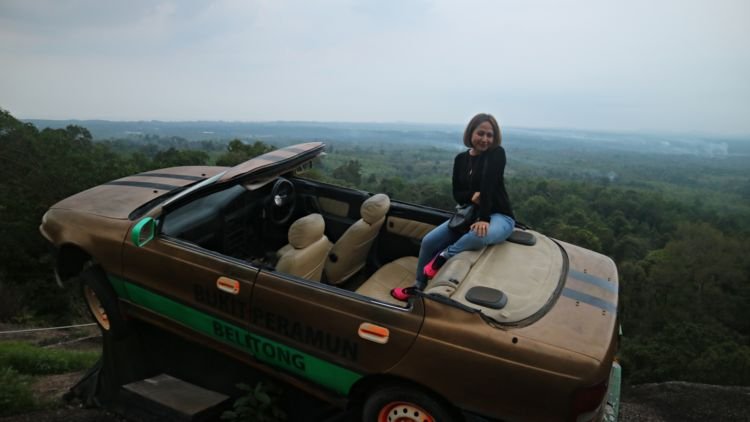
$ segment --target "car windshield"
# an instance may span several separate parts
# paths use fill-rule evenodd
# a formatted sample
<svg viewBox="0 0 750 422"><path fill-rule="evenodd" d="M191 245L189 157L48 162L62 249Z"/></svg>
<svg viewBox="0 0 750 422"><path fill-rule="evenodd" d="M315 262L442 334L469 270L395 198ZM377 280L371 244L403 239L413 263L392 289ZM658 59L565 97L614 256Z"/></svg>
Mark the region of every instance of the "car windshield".
<svg viewBox="0 0 750 422"><path fill-rule="evenodd" d="M225 171L201 181L195 184L173 190L140 206L130 213L129 218L131 221L139 218L159 204L163 202L166 205L205 186L215 183L226 171Z"/></svg>
<svg viewBox="0 0 750 422"><path fill-rule="evenodd" d="M175 201L197 190L214 183L222 177L227 171L225 170L194 185L193 185L167 200L164 204L164 207Z"/></svg>

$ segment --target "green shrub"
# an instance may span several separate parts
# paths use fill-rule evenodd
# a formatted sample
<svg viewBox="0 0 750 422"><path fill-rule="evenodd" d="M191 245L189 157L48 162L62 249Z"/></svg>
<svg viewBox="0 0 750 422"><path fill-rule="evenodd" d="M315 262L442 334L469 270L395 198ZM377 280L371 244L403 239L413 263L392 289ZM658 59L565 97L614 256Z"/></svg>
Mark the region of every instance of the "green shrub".
<svg viewBox="0 0 750 422"><path fill-rule="evenodd" d="M237 387L241 390L246 392L246 394L237 399L233 405L233 410L224 412L221 417L222 420L234 421L279 422L286 420L286 414L281 408L279 404L281 397L283 393L283 389L276 385L271 383L258 382L253 388L245 384L238 384Z"/></svg>
<svg viewBox="0 0 750 422"><path fill-rule="evenodd" d="M91 367L99 357L99 352L93 351L78 351L55 349L44 349L30 344L18 342L1 342L0 347L0 368L11 368L20 373L32 375L55 374L77 371Z"/></svg>
<svg viewBox="0 0 750 422"><path fill-rule="evenodd" d="M30 377L19 373L11 368L0 366L0 417L2 417L24 412L33 409L35 404L30 387Z"/></svg>
<svg viewBox="0 0 750 422"><path fill-rule="evenodd" d="M709 324L701 324L681 322L674 322L667 324L652 336L628 338L624 339L621 354L621 361L627 384L637 384L650 382L681 381L728 385L748 385L750 381L750 347L745 344L746 340L741 336L717 323Z"/></svg>

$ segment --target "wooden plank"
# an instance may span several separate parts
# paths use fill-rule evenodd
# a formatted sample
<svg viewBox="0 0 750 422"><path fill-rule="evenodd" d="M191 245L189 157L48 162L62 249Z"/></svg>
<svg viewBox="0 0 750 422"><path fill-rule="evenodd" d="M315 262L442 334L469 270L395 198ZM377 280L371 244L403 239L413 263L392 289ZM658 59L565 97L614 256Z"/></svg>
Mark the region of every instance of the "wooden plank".
<svg viewBox="0 0 750 422"><path fill-rule="evenodd" d="M123 386L124 390L156 405L166 413L176 413L172 419L176 420L195 421L200 420L214 408L220 405L230 398L226 395L197 386L166 374L161 374L154 377L134 382Z"/></svg>

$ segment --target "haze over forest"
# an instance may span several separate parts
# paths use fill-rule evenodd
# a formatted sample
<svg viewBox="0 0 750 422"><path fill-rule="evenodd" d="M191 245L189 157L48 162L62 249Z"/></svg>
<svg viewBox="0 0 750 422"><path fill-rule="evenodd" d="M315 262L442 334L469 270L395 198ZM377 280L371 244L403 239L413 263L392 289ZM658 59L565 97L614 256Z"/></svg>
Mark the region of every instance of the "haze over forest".
<svg viewBox="0 0 750 422"><path fill-rule="evenodd" d="M269 140L273 142L291 142L317 140L361 143L363 147L368 143L386 143L424 145L460 148L455 141L461 137L464 127L460 125L443 124L407 123L296 122L290 121L252 122L196 121L192 122L146 121L67 120L24 119L38 127L63 128L69 125L79 125L87 128L95 139L155 139L161 137L179 137L189 141L239 139L244 141L257 140ZM750 136L728 136L673 133L598 131L591 130L522 128L512 127L502 127L506 148L561 148L566 146L666 154L682 154L713 157L747 155L750 150Z"/></svg>
<svg viewBox="0 0 750 422"><path fill-rule="evenodd" d="M518 220L551 237L604 253L616 262L620 278L620 312L624 335L620 356L626 384L678 380L717 384L750 385L750 321L746 317L750 294L750 262L746 258L750 232L750 141L739 138L517 128L509 127L503 131L503 145L507 152L506 183ZM0 221L13 222L2 226L5 248L0 248L0 321L30 320L64 324L76 318L74 294L47 288L54 285L48 246L37 230L42 215L54 202L95 185L140 172L181 165L233 165L270 149L314 139L327 144L327 153L308 176L328 183L388 194L393 199L449 210L455 205L450 192L451 167L455 153L462 148L462 126L441 125L280 122L255 123L197 122L19 121L7 112L0 114L0 154L4 159L4 183L0 184Z"/></svg>

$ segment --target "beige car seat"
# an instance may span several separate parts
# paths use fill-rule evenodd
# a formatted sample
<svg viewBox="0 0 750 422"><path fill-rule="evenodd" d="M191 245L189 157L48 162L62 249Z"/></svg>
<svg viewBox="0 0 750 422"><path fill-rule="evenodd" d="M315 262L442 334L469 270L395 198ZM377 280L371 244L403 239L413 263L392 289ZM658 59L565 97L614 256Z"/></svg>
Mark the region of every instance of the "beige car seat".
<svg viewBox="0 0 750 422"><path fill-rule="evenodd" d="M311 280L320 282L325 261L332 244L324 234L325 224L323 217L316 213L300 218L291 225L288 232L288 244L281 248L276 254L280 257L275 270Z"/></svg>
<svg viewBox="0 0 750 422"><path fill-rule="evenodd" d="M418 259L417 257L406 256L395 260L381 267L364 283L355 292L387 303L402 306L407 306L406 302L397 300L390 295L391 290L398 287L404 288L414 286Z"/></svg>
<svg viewBox="0 0 750 422"><path fill-rule="evenodd" d="M390 198L384 194L376 194L364 201L360 209L361 218L351 226L347 230L336 242L330 251L325 264L325 271L328 283L339 284L345 281L364 267L367 255L384 221L390 206Z"/></svg>

